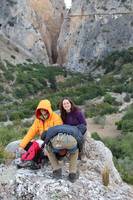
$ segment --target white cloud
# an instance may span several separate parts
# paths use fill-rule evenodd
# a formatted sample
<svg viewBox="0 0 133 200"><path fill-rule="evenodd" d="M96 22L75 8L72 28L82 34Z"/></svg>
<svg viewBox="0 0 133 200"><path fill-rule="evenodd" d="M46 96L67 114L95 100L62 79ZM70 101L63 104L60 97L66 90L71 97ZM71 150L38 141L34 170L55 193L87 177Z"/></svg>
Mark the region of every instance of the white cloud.
<svg viewBox="0 0 133 200"><path fill-rule="evenodd" d="M70 8L72 3L72 0L64 0L67 8Z"/></svg>

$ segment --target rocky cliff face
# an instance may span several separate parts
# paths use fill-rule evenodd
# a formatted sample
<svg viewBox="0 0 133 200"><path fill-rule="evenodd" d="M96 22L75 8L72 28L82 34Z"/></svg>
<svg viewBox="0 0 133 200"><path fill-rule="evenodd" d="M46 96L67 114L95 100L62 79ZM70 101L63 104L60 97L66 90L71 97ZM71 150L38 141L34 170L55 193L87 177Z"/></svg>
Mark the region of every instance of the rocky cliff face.
<svg viewBox="0 0 133 200"><path fill-rule="evenodd" d="M117 172L112 161L112 155L109 149L106 148L102 142L97 142L92 139L88 138L85 143L84 152L86 157L84 161L87 162L79 162L79 167L78 167L80 174L79 179L74 183L72 183L67 180L68 172L68 164L67 160L63 166L63 178L59 180L53 179L51 175L52 170L50 165L44 165L44 168L36 171L32 171L27 169L22 169L16 170L15 166L9 165L8 167L4 166L0 166L0 199L7 200L7 199L14 200L49 200L56 200L54 199L63 200L71 200L69 199L78 200L129 200L133 199L133 193L131 189L127 184L123 183L118 172ZM105 165L108 165L110 172L110 181L108 187L104 186L102 180L102 172Z"/></svg>
<svg viewBox="0 0 133 200"><path fill-rule="evenodd" d="M1 45L0 50L0 55L2 59L6 59L14 63L23 62L29 58L35 62L47 64L52 63L58 63L65 66L71 70L83 72L87 71L90 72L96 70L96 62L111 52L116 50L120 50L124 48L128 48L133 46L133 4L132 0L92 0L72 0L72 8L66 12L65 5L63 0L25 0L21 1L17 0L1 0L0 9L0 41Z"/></svg>
<svg viewBox="0 0 133 200"><path fill-rule="evenodd" d="M73 0L72 7L66 16L62 26L61 31L58 42L58 62L66 65L69 69L83 72L87 70L90 72L95 69L95 62L99 59L101 59L109 53L116 50L119 50L133 46L133 1L131 0L98 0Z"/></svg>
<svg viewBox="0 0 133 200"><path fill-rule="evenodd" d="M53 1L47 0L25 0L21 1L17 0L1 0L0 7L0 41L3 45L6 44L6 49L1 47L0 48L0 54L2 59L7 59L11 62L16 63L20 62L24 62L24 59L30 59L36 62L47 64L54 62L56 62L57 54L56 47L57 39L59 34L65 7L63 1L59 0L58 1L52 0ZM6 55L8 50L8 56Z"/></svg>
<svg viewBox="0 0 133 200"><path fill-rule="evenodd" d="M65 10L65 6L64 1L60 0L30 0L30 6L34 9L36 16L36 22L42 39L45 44L47 53L49 58L50 63L56 63L57 59L57 42L59 35L61 26L63 22Z"/></svg>

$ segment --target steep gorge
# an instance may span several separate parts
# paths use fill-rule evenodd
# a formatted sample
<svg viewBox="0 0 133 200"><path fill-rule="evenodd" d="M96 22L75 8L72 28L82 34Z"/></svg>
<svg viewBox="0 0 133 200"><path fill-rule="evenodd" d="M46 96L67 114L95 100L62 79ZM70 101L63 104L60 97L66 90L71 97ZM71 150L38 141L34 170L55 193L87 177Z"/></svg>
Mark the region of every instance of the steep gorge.
<svg viewBox="0 0 133 200"><path fill-rule="evenodd" d="M60 30L63 20L64 16L65 8L64 2L61 0L56 1L54 0L53 1L47 0L30 0L30 4L36 14L36 19L38 27L38 29L41 35L41 37L46 46L47 53L49 58L49 62L52 63L56 63L57 59L57 41L59 36Z"/></svg>
<svg viewBox="0 0 133 200"><path fill-rule="evenodd" d="M133 5L132 0L99 0L73 0L71 9L66 10L64 0L25 0L21 1L17 0L1 0L0 9L0 43L2 44L0 48L0 56L2 60L8 60L14 64L18 63L22 63L28 60L39 63L43 63L47 65L55 63L64 66L73 71L87 72L98 71L100 74L102 71L101 66L97 67L97 62L101 59L109 54L110 52L118 50L127 49L133 46Z"/></svg>

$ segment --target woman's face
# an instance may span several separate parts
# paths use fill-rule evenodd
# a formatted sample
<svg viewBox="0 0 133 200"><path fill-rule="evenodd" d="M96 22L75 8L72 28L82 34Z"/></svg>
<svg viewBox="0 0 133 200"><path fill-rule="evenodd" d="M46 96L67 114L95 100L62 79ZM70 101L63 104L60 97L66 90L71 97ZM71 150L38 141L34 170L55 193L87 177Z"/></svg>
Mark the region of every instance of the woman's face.
<svg viewBox="0 0 133 200"><path fill-rule="evenodd" d="M68 101L70 100L64 99L62 105L63 103L63 108L67 111L65 112L70 112L71 110L71 103Z"/></svg>

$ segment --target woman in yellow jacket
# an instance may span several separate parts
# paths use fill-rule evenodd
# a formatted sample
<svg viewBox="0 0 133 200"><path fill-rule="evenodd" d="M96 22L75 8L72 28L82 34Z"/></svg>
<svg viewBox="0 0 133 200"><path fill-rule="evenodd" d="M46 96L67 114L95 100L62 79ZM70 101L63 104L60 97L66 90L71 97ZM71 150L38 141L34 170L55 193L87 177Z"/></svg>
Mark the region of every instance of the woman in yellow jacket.
<svg viewBox="0 0 133 200"><path fill-rule="evenodd" d="M36 114L36 118L33 124L29 130L26 135L22 140L19 146L21 147L19 148L25 149L25 148L32 139L37 135L41 136L43 132L48 130L49 128L57 125L61 125L63 124L62 120L59 115L52 111L51 105L50 101L46 99L47 100L41 100L38 105L35 114Z"/></svg>

